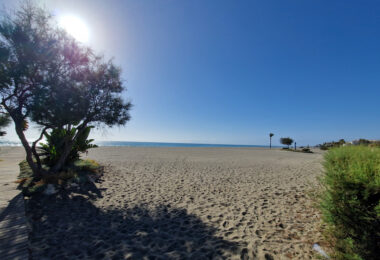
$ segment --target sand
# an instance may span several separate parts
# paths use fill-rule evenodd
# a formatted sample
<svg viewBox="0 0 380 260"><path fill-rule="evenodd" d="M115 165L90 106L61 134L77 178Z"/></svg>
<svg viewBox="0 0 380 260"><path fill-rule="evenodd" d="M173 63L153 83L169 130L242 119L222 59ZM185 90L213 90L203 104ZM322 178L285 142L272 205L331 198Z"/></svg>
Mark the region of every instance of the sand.
<svg viewBox="0 0 380 260"><path fill-rule="evenodd" d="M96 160L105 166L105 172L99 183L95 183L98 191L87 193L79 191L45 198L39 202L31 201L28 205L28 216L31 221L30 249L34 258L66 259L224 259L311 259L316 257L312 250L312 244L320 242L321 236L318 231L319 223L319 216L307 194L316 182L316 178L321 172L322 155L298 153L260 148L181 148L103 147L90 150L88 157Z"/></svg>

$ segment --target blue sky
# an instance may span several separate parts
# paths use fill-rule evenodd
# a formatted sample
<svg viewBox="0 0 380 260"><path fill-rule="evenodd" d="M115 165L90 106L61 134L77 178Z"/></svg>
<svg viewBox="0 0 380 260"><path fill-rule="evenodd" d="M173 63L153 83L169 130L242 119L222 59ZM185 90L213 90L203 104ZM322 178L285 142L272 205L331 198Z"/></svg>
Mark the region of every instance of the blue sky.
<svg viewBox="0 0 380 260"><path fill-rule="evenodd" d="M239 144L267 144L269 131L274 133L274 144L278 144L278 138L288 136L293 138L301 145L314 144L344 138L349 140L359 138L380 139L380 111L379 107L380 87L380 1L309 1L305 0L291 1L227 1L187 0L135 1L68 0L64 1L40 1L57 15L71 14L80 17L87 25L90 31L90 46L107 57L114 57L115 63L122 67L127 91L124 96L133 102L132 119L124 128L97 130L92 136L100 140L187 142ZM9 130L8 139L16 139L15 135ZM0 1L7 7L13 1ZM30 137L36 134L31 130Z"/></svg>

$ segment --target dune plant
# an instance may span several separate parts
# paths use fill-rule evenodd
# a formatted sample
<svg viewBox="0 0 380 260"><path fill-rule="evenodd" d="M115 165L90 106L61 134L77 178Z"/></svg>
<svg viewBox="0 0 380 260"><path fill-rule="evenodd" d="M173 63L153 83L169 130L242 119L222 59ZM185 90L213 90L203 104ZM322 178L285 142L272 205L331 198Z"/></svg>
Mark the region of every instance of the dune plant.
<svg viewBox="0 0 380 260"><path fill-rule="evenodd" d="M347 146L349 147L333 148L325 155L324 174L321 179L322 187L320 206L322 211L323 220L326 225L326 233L334 243L335 253L335 258L340 259L378 259L378 255L380 246L380 149L361 146Z"/></svg>

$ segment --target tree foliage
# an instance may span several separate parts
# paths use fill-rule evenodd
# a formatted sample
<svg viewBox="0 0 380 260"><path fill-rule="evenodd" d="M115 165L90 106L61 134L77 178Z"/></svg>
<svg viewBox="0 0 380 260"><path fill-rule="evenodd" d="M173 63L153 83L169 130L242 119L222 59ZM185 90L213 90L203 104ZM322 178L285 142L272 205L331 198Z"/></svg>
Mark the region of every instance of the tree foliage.
<svg viewBox="0 0 380 260"><path fill-rule="evenodd" d="M123 101L121 94L124 90L120 68L114 65L112 60L106 60L100 56L94 54L94 51L77 42L63 30L58 27L48 12L31 4L27 4L14 13L3 18L0 24L0 107L7 112L15 123L15 129L25 149L27 162L35 174L42 172L41 160L36 148L38 143L46 133L66 133L62 138L62 152L49 171L55 172L60 170L67 161L73 148L77 142L89 126L105 126L124 125L130 119L129 112L132 103ZM24 135L30 120L42 128L39 137L31 146Z"/></svg>

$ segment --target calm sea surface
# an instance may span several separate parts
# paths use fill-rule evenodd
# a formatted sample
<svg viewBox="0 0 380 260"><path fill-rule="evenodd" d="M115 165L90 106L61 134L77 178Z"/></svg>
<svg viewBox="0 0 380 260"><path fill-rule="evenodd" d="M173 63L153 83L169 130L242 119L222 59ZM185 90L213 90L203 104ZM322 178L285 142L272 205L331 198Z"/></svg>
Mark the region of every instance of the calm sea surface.
<svg viewBox="0 0 380 260"><path fill-rule="evenodd" d="M211 144L189 143L176 143L154 142L137 142L115 141L101 141L99 142L95 142L97 145L102 146L119 146L140 147L267 147L269 146L257 145L242 145L220 144Z"/></svg>
<svg viewBox="0 0 380 260"><path fill-rule="evenodd" d="M99 146L116 146L139 147L267 147L269 146L261 145L243 145L221 144L211 144L189 143L176 143L154 142L137 142L117 141L99 141L94 143L98 145ZM0 146L21 146L20 142L10 141L4 140L0 140Z"/></svg>

